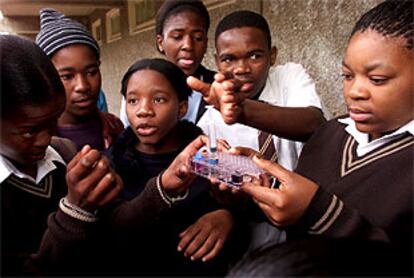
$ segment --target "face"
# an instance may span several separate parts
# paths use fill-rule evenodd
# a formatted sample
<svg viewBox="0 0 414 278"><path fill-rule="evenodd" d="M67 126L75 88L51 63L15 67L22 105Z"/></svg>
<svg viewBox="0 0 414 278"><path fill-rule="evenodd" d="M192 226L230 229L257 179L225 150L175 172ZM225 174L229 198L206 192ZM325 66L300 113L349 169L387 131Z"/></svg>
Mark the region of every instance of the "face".
<svg viewBox="0 0 414 278"><path fill-rule="evenodd" d="M183 101L179 102L176 92L167 79L159 72L152 70L139 70L132 75L128 82L126 93L126 111L129 122L139 140L137 147L138 150L147 153L157 153L175 150L178 145L176 145L174 129L179 119L184 116L187 111L187 101Z"/></svg>
<svg viewBox="0 0 414 278"><path fill-rule="evenodd" d="M228 30L220 34L216 41L216 63L219 71L233 77L243 84L250 84L251 88L247 93L247 97L252 98L258 95L264 88L270 67L275 63L277 52L275 47L269 49L265 35L261 30L251 27L243 27Z"/></svg>
<svg viewBox="0 0 414 278"><path fill-rule="evenodd" d="M355 122L358 130L369 134L373 140L399 128L413 119L414 111L414 53L404 47L405 41L400 38L387 38L372 30L368 30L363 33L357 32L351 39L346 50L343 66L344 88L344 97L351 117Z"/></svg>
<svg viewBox="0 0 414 278"><path fill-rule="evenodd" d="M66 108L62 117L67 124L76 124L97 111L97 102L101 85L101 76L99 68L99 63L93 50L88 46L82 44L78 44L62 48L53 55L52 61L58 72L65 88L67 99Z"/></svg>
<svg viewBox="0 0 414 278"><path fill-rule="evenodd" d="M35 106L26 105L19 108L15 113L9 117L5 117L1 118L1 137L0 148L1 154L11 160L17 168L26 173L25 169L36 167L36 162L44 157L46 149L50 142L51 137L55 130L58 118L64 110L65 104L65 100L64 95L59 95L50 101L41 105Z"/></svg>
<svg viewBox="0 0 414 278"><path fill-rule="evenodd" d="M206 51L207 43L207 31L204 21L196 13L189 11L184 11L168 17L164 24L162 35L157 35L157 45L160 51L163 52L168 60L174 63L182 69L187 76L192 75L200 65Z"/></svg>

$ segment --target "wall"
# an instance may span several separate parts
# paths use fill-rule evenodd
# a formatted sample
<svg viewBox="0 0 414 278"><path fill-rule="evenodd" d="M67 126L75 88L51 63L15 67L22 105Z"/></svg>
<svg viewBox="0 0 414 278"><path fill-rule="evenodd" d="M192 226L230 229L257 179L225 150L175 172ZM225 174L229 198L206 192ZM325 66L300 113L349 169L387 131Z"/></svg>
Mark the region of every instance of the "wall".
<svg viewBox="0 0 414 278"><path fill-rule="evenodd" d="M319 94L332 116L336 116L346 112L342 95L341 63L348 37L354 25L360 16L374 6L383 1L375 0L263 0L263 14L267 19L271 27L272 37L279 50L277 63L282 64L289 61L303 64L315 81L318 94Z"/></svg>
<svg viewBox="0 0 414 278"><path fill-rule="evenodd" d="M103 78L103 86L108 102L109 110L115 114L119 114L121 96L119 92L120 90L120 82L124 73L131 64L140 58L157 57L161 57L155 47L155 29L153 28L147 31L131 36L128 29L127 3L121 9L121 13L122 39L114 42L102 45L101 50L101 59L102 61L101 70ZM209 42L207 52L203 64L212 69L216 69L214 61L214 30L219 20L225 15L231 11L242 7L246 9L254 10L260 13L261 1L241 0L226 1L231 4L222 4L227 2L221 0L221 4L209 7L209 11L211 19L211 24L208 36Z"/></svg>
<svg viewBox="0 0 414 278"><path fill-rule="evenodd" d="M342 94L341 67L342 57L348 36L358 17L377 4L381 0L264 0L260 1L244 0L235 0L230 4L210 9L211 21L212 22L209 33L209 44L204 63L207 67L215 69L214 56L214 31L218 21L229 12L239 9L249 9L263 14L269 22L274 44L278 47L279 51L277 63L282 64L289 62L301 63L315 80L318 93L324 102L331 116L336 116L342 114L346 111L343 101ZM122 39L102 46L102 63L103 87L107 96L110 110L118 115L120 103L120 81L125 71L138 58L160 56L155 49L155 33L154 29L133 36L129 36L127 17L127 4L121 9L122 25Z"/></svg>

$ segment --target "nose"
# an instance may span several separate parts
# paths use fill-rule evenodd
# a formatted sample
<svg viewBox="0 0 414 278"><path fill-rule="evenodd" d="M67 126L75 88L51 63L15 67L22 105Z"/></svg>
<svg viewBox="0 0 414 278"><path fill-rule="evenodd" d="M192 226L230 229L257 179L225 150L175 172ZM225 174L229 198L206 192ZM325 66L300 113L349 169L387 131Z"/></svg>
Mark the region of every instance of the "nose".
<svg viewBox="0 0 414 278"><path fill-rule="evenodd" d="M360 78L354 78L354 79L347 87L345 84L345 89L350 99L355 100L361 100L369 98L369 91L366 86L365 81Z"/></svg>
<svg viewBox="0 0 414 278"><path fill-rule="evenodd" d="M139 117L150 117L154 115L154 112L151 101L147 100L141 100L140 103L137 108L136 112L136 116Z"/></svg>
<svg viewBox="0 0 414 278"><path fill-rule="evenodd" d="M54 132L54 129L50 128L47 128L42 130L37 133L36 138L34 145L37 147L45 148L50 144L51 138Z"/></svg>
<svg viewBox="0 0 414 278"><path fill-rule="evenodd" d="M78 74L75 79L75 91L78 92L85 92L89 90L90 88L90 83L87 77L82 74Z"/></svg>
<svg viewBox="0 0 414 278"><path fill-rule="evenodd" d="M233 72L234 72L235 75L241 75L246 74L251 72L251 69L249 64L247 60L245 59L239 59L236 64Z"/></svg>
<svg viewBox="0 0 414 278"><path fill-rule="evenodd" d="M189 51L193 50L194 44L192 37L190 35L186 35L185 37L184 35L182 49L185 50Z"/></svg>

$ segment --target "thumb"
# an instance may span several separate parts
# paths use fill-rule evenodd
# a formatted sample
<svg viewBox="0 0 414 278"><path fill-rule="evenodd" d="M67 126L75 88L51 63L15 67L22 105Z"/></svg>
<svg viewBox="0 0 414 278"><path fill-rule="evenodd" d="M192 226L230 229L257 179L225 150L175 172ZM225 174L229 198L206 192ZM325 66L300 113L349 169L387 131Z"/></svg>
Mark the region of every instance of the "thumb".
<svg viewBox="0 0 414 278"><path fill-rule="evenodd" d="M192 76L188 76L190 77L187 77L187 85L193 90L200 92L203 96L203 97L207 97L209 96L210 86L211 88L210 84L204 82Z"/></svg>
<svg viewBox="0 0 414 278"><path fill-rule="evenodd" d="M271 161L260 158L256 155L253 158L253 160L259 168L260 168L269 173L279 180L280 182L286 181L286 176L290 174L290 171L288 170L276 163L271 162Z"/></svg>

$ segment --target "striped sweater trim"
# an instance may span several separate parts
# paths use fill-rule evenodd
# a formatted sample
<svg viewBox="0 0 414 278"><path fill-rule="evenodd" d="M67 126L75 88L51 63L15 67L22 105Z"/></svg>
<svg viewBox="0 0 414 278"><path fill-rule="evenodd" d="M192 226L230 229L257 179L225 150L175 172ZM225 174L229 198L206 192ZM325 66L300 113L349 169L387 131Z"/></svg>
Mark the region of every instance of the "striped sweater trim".
<svg viewBox="0 0 414 278"><path fill-rule="evenodd" d="M331 199L330 203L327 209L323 215L317 220L315 224L310 227L309 232L311 234L321 234L328 230L339 216L342 211L344 207L343 202L335 195L333 195Z"/></svg>
<svg viewBox="0 0 414 278"><path fill-rule="evenodd" d="M400 139L383 148L380 148L372 153L368 155L364 156L360 158L354 155L353 150L355 146L356 140L352 137L350 135L345 144L345 145L342 157L341 172L341 178L361 168L382 158L388 156L414 144L414 136L403 137Z"/></svg>

